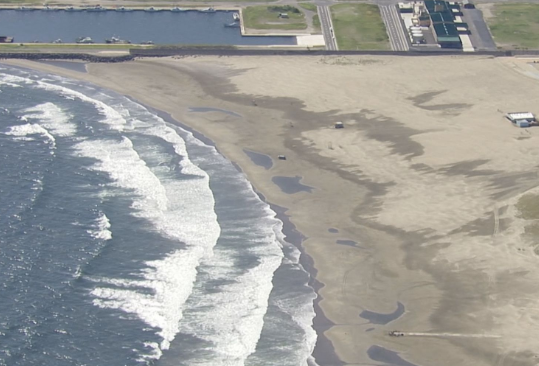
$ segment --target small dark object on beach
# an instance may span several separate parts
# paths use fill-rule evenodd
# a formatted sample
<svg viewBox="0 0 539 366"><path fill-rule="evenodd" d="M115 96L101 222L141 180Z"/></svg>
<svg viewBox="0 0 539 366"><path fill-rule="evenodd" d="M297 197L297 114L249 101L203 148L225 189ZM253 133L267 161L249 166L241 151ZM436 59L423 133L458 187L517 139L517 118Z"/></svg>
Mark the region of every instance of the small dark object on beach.
<svg viewBox="0 0 539 366"><path fill-rule="evenodd" d="M278 159L281 160L286 160L286 156L284 155L278 155Z"/></svg>

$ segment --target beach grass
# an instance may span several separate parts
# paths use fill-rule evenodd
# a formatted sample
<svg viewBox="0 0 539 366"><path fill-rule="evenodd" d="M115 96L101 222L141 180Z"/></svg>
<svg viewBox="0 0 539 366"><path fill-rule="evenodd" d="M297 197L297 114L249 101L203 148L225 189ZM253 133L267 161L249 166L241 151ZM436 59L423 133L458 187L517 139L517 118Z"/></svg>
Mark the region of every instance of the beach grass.
<svg viewBox="0 0 539 366"><path fill-rule="evenodd" d="M377 5L367 4L339 4L331 6L332 20L337 41L340 50L382 50L389 49L389 40Z"/></svg>
<svg viewBox="0 0 539 366"><path fill-rule="evenodd" d="M307 28L307 24L305 20L305 16L303 12L296 7L292 6L270 6L261 5L257 6L248 6L243 11L243 19L245 28L258 29L293 30L302 30ZM283 18L279 17L279 13L286 13L289 18Z"/></svg>
<svg viewBox="0 0 539 366"><path fill-rule="evenodd" d="M498 46L516 49L539 49L539 4L519 3L507 3L503 4L494 4L492 11L494 17L487 19L489 27L494 39Z"/></svg>

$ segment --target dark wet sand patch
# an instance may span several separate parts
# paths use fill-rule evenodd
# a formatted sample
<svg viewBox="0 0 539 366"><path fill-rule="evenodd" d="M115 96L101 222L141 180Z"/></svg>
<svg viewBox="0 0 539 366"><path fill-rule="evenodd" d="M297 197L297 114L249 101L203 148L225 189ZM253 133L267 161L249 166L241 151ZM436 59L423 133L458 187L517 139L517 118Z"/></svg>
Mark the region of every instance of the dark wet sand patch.
<svg viewBox="0 0 539 366"><path fill-rule="evenodd" d="M416 365L405 360L400 357L398 353L376 345L372 345L367 351L369 358L374 361L382 362L386 365L399 366L416 366Z"/></svg>
<svg viewBox="0 0 539 366"><path fill-rule="evenodd" d="M409 97L408 100L411 100L414 104L415 105L424 104L429 102L437 96L447 92L447 90L439 90L441 91L436 91L428 92L417 95L413 97Z"/></svg>
<svg viewBox="0 0 539 366"><path fill-rule="evenodd" d="M357 242L356 242L352 240L337 240L336 243L338 244L350 246L355 247L357 246Z"/></svg>
<svg viewBox="0 0 539 366"><path fill-rule="evenodd" d="M258 166L264 167L267 170L273 167L273 161L271 157L267 155L259 153L245 149L243 149L244 153L250 158L252 162Z"/></svg>
<svg viewBox="0 0 539 366"><path fill-rule="evenodd" d="M330 228L329 227L328 232L333 233L338 233L339 231L338 229L334 228Z"/></svg>
<svg viewBox="0 0 539 366"><path fill-rule="evenodd" d="M490 213L487 217L479 218L468 223L459 228L454 230L450 232L450 235L461 233L466 233L472 236L489 236L494 233L495 225L495 220L494 213Z"/></svg>
<svg viewBox="0 0 539 366"><path fill-rule="evenodd" d="M448 90L442 90L438 91L424 93L413 97L409 97L408 100L411 100L416 107L426 110L433 111L441 111L458 114L461 110L469 108L473 106L472 104L464 103L454 103L440 104L424 105L433 100L437 96L443 94Z"/></svg>
<svg viewBox="0 0 539 366"><path fill-rule="evenodd" d="M87 64L83 62L71 61L35 61L40 63L62 68L78 72L87 73L86 65Z"/></svg>
<svg viewBox="0 0 539 366"><path fill-rule="evenodd" d="M281 176L275 176L271 180L285 193L290 194L294 194L300 192L306 192L311 193L313 187L307 186L300 183L300 180L303 178L300 176L291 177Z"/></svg>
<svg viewBox="0 0 539 366"><path fill-rule="evenodd" d="M405 312L405 308L402 303L398 302L397 305L397 309L393 312L388 314L378 313L370 311L365 310L359 315L360 317L370 321L370 323L375 324L385 325L394 320L398 319Z"/></svg>
<svg viewBox="0 0 539 366"><path fill-rule="evenodd" d="M491 175L496 174L501 172L493 170L477 170L480 166L485 164L489 162L489 160L483 159L476 160L464 161L453 164L439 170L448 176L463 175L469 177Z"/></svg>
<svg viewBox="0 0 539 366"><path fill-rule="evenodd" d="M243 117L239 114L235 112L217 108L205 107L192 107L188 109L191 112L201 113L208 112L219 112L236 117Z"/></svg>

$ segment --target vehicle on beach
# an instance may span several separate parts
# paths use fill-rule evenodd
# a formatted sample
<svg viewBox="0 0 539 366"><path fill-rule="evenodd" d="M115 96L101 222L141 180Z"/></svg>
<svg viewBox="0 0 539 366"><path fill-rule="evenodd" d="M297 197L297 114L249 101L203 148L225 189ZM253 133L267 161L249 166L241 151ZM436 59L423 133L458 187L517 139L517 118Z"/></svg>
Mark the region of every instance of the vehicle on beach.
<svg viewBox="0 0 539 366"><path fill-rule="evenodd" d="M76 43L81 44L92 44L94 43L91 37L80 37L76 39Z"/></svg>

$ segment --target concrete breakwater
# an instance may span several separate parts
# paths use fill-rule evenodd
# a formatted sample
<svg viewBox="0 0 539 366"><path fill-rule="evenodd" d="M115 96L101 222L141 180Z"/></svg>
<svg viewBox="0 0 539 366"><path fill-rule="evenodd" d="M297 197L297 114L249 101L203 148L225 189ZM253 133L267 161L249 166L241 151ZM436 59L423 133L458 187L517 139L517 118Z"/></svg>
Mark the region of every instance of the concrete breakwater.
<svg viewBox="0 0 539 366"><path fill-rule="evenodd" d="M296 49L294 50L258 48L248 49L239 49L231 47L205 47L197 48L187 47L185 48L163 48L141 49L129 49L130 54L106 56L82 53L31 53L15 52L7 53L0 52L0 59L54 60L77 60L89 62L104 63L111 63L131 61L137 58L148 57L184 57L208 55L209 56L342 56L351 55L394 56L446 56L450 55L475 56L482 55L496 57L527 56L539 55L539 50L530 50L525 52L520 50L510 51L500 51L465 53L456 51L448 52L417 52L409 51L405 52L395 51L339 51L317 50L306 50Z"/></svg>

